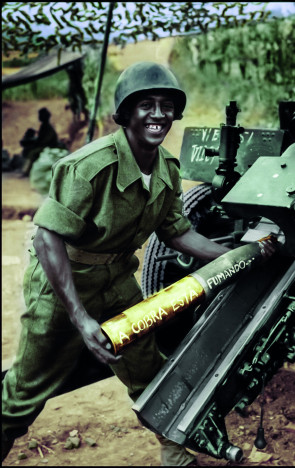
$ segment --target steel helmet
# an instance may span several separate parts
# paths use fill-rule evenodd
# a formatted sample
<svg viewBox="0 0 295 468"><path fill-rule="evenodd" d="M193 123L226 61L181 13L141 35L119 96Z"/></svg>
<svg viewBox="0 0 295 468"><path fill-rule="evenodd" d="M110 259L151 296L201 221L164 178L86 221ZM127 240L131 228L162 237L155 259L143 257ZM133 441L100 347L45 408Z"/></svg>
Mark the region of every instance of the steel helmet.
<svg viewBox="0 0 295 468"><path fill-rule="evenodd" d="M119 77L116 85L115 94L115 107L117 113L125 100L138 92L156 89L169 91L174 102L175 108L175 115L174 120L182 118L182 113L186 104L186 95L180 87L176 78L170 70L164 66L153 62L137 62L125 69Z"/></svg>

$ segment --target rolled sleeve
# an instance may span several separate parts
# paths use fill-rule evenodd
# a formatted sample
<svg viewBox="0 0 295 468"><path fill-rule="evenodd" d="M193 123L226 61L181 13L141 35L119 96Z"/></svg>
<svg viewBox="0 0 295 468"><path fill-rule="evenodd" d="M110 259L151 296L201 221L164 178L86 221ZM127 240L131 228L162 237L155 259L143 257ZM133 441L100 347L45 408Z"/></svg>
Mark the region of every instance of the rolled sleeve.
<svg viewBox="0 0 295 468"><path fill-rule="evenodd" d="M155 230L156 234L160 241L165 242L174 237L180 236L191 228L191 224L188 218L184 216L183 211L183 205L181 185L180 179L177 185L178 187L174 198L165 219L161 225Z"/></svg>
<svg viewBox="0 0 295 468"><path fill-rule="evenodd" d="M93 193L91 183L80 175L74 166L60 163L55 167L48 197L44 202L37 212L34 218L34 223L38 226L51 230L62 236L74 239L78 239L82 234L86 227L86 218L89 213L92 206L93 198Z"/></svg>

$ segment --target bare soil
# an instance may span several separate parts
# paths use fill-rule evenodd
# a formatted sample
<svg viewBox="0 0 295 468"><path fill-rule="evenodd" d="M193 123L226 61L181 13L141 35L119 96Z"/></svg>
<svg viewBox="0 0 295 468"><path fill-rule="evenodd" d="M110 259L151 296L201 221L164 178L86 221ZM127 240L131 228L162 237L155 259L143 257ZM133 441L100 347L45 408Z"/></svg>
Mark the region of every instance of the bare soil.
<svg viewBox="0 0 295 468"><path fill-rule="evenodd" d="M139 424L137 418L130 408L131 404L124 387L115 376L49 400L43 411L29 429L28 434L18 439L2 466L160 466L159 444L154 435ZM42 202L42 197L31 189L28 179L19 179L15 173L3 173L2 178L2 320L2 359L10 361L15 354L20 330L19 317L24 309L22 294L22 283L23 273L28 261L27 250L34 227L31 217ZM285 364L266 387L265 424L265 436L268 444L264 450L257 450L254 446L260 415L259 398L249 407L248 416L244 418L232 411L225 419L230 441L243 449L245 457L241 463L242 466L294 466L295 440L295 365ZM87 129L86 125L73 129L71 112L65 110L66 101L60 98L48 101L16 102L2 102L3 145L12 155L22 151L18 142L28 127L38 128L37 112L39 108L46 106L52 114L52 122L61 138L65 140L72 151L84 144ZM183 128L189 122L184 119L171 133L165 144L175 155L179 154ZM233 464L225 460L219 460L199 453L198 458L200 466L222 466ZM69 450L64 447L69 434L78 435L81 447ZM141 265L137 275L140 280L145 245L138 253ZM220 121L210 114L207 125L219 125ZM105 126L105 133L115 128L110 119ZM28 449L28 442L34 440L38 442L37 448ZM203 102L203 125L209 111ZM87 438L94 439L95 446L88 445ZM184 182L184 190L192 184Z"/></svg>

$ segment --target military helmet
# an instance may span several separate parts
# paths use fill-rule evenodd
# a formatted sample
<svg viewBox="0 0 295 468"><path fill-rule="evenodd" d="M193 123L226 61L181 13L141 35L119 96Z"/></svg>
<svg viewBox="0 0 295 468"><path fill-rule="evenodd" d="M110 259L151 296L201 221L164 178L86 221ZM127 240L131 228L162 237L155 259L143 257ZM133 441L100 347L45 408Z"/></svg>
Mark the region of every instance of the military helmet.
<svg viewBox="0 0 295 468"><path fill-rule="evenodd" d="M153 89L169 91L174 102L175 108L175 115L174 119L182 119L182 113L186 104L186 96L184 92L180 87L176 78L170 70L164 66L153 62L137 62L124 70L118 79L115 91L115 106L117 114L121 105L126 102L128 98L135 97L135 94L147 90L155 90Z"/></svg>

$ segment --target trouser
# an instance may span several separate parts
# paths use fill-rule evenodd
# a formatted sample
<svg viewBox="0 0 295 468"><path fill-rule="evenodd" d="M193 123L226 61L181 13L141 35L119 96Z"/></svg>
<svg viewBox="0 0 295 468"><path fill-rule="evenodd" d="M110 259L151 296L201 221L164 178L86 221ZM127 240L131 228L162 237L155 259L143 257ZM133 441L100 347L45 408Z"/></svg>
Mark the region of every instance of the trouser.
<svg viewBox="0 0 295 468"><path fill-rule="evenodd" d="M24 276L24 292L26 311L21 317L22 328L19 346L15 361L7 373L3 382L2 403L2 422L3 440L11 440L24 435L43 408L49 397L53 396L71 373L85 345L81 335L70 321L66 311L54 293L40 264L32 248L30 264ZM124 261L106 265L84 265L72 262L73 276L76 287L82 302L90 316L101 323L142 300L141 290L133 275L138 267L138 260L134 255L128 262ZM120 362L112 367L116 375L127 387L129 396L135 401L164 364L166 359L159 351L156 345L154 336L150 334L127 347ZM175 464L172 459L178 449L183 454L185 450L176 444L162 444L162 461L167 465ZM187 451L187 462L182 458L180 465L187 465L193 458Z"/></svg>

